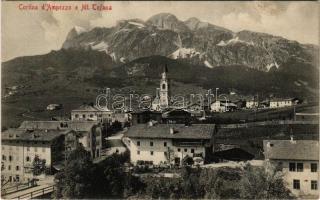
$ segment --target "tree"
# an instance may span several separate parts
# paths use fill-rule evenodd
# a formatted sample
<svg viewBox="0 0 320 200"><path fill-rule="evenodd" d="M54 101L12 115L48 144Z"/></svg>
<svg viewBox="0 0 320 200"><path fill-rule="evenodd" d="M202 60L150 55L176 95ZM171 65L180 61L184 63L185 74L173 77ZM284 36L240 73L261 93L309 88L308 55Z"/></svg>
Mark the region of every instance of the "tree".
<svg viewBox="0 0 320 200"><path fill-rule="evenodd" d="M89 196L91 189L93 185L92 174L93 164L89 152L85 151L83 147L79 146L78 148L74 150L70 153L68 158L65 162L64 169L60 172L56 174L55 179L57 187L55 194L54 193L55 198L77 199L82 198Z"/></svg>
<svg viewBox="0 0 320 200"><path fill-rule="evenodd" d="M285 186L283 179L283 175L281 171L277 171L274 167L269 164L262 168L253 167L250 165L245 166L244 173L239 183L240 187L240 198L249 199L288 199L293 197L290 192Z"/></svg>

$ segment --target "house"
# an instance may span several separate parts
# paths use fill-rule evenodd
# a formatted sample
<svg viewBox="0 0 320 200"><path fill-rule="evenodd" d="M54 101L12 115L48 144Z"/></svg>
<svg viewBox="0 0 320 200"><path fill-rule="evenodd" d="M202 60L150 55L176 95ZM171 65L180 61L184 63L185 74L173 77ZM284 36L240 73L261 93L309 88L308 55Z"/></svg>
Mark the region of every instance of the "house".
<svg viewBox="0 0 320 200"><path fill-rule="evenodd" d="M58 163L61 163L64 159L64 153L65 149L64 144L64 137L68 130L32 130L14 129L10 129L1 133L1 146L2 150L1 152L2 156L1 163L1 180L7 182L5 181L14 182L22 182L33 179L33 173L35 157L41 161L47 170L45 172L50 174L53 166Z"/></svg>
<svg viewBox="0 0 320 200"><path fill-rule="evenodd" d="M62 109L63 105L62 107L62 104L50 104L45 108L50 111Z"/></svg>
<svg viewBox="0 0 320 200"><path fill-rule="evenodd" d="M269 103L270 108L281 108L291 106L293 105L293 103L292 99L285 99L275 98L271 100L270 101L270 105Z"/></svg>
<svg viewBox="0 0 320 200"><path fill-rule="evenodd" d="M112 111L108 109L104 108L103 110L101 107L101 109L96 106L95 106L92 104L84 104L79 107L78 108L71 111L71 120L76 121L99 121L104 123L105 122L111 122L114 116Z"/></svg>
<svg viewBox="0 0 320 200"><path fill-rule="evenodd" d="M192 114L189 112L183 109L173 109L175 110L170 110L163 113L162 115L162 119L163 123L167 123L174 124L172 123L183 124L189 122L192 120Z"/></svg>
<svg viewBox="0 0 320 200"><path fill-rule="evenodd" d="M226 107L222 106L221 101L218 100L216 101L215 102L211 104L211 111L214 112L226 112Z"/></svg>
<svg viewBox="0 0 320 200"><path fill-rule="evenodd" d="M217 100L217 101L211 104L211 111L214 112L223 112L232 111L236 109L237 109L237 105L227 100L221 101L222 100Z"/></svg>
<svg viewBox="0 0 320 200"><path fill-rule="evenodd" d="M147 123L148 122L152 120L156 121L160 123L162 122L162 113L157 111L143 110L139 111L138 111L131 113L132 119L132 125L141 124Z"/></svg>
<svg viewBox="0 0 320 200"><path fill-rule="evenodd" d="M249 109L257 108L258 106L258 101L256 100L247 100L246 103L246 108Z"/></svg>
<svg viewBox="0 0 320 200"><path fill-rule="evenodd" d="M102 140L106 134L106 130L99 121L25 121L20 125L19 129L28 130L73 130L79 133L80 137L79 136L79 141L83 146L86 150L90 152L92 157L95 158L100 156L100 153L103 147Z"/></svg>
<svg viewBox="0 0 320 200"><path fill-rule="evenodd" d="M213 146L213 139L215 128L215 124L195 124L188 126L181 124L155 124L150 123L148 124L140 124L130 127L125 135L126 140L130 151L130 158L132 163L136 164L142 161L158 165L162 163L173 164L180 165L183 159L187 156L192 158L197 157L197 158L201 157L205 159L208 152L212 152Z"/></svg>
<svg viewBox="0 0 320 200"><path fill-rule="evenodd" d="M292 137L291 140L264 140L263 144L265 159L275 166L277 166L284 174L284 179L287 184L287 186L292 192L294 194L300 197L304 196L309 198L312 196L318 198L319 190L318 191L319 177L319 141L313 140L295 140L294 141Z"/></svg>

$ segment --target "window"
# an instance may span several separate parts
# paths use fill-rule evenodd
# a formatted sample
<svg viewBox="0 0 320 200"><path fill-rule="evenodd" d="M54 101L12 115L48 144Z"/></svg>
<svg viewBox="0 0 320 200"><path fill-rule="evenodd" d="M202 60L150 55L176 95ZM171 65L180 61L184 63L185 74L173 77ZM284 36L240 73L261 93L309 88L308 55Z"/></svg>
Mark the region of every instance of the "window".
<svg viewBox="0 0 320 200"><path fill-rule="evenodd" d="M140 146L140 141L137 141L137 146Z"/></svg>
<svg viewBox="0 0 320 200"><path fill-rule="evenodd" d="M194 153L194 149L191 149L191 153Z"/></svg>
<svg viewBox="0 0 320 200"><path fill-rule="evenodd" d="M168 146L167 145L167 142L164 142L164 147Z"/></svg>
<svg viewBox="0 0 320 200"><path fill-rule="evenodd" d="M16 166L16 171L19 171L20 170L19 166Z"/></svg>
<svg viewBox="0 0 320 200"><path fill-rule="evenodd" d="M311 163L311 172L317 172L317 163Z"/></svg>
<svg viewBox="0 0 320 200"><path fill-rule="evenodd" d="M28 155L26 158L27 163L28 162L30 161L30 157Z"/></svg>
<svg viewBox="0 0 320 200"><path fill-rule="evenodd" d="M6 149L4 148L6 147L2 146L2 150Z"/></svg>
<svg viewBox="0 0 320 200"><path fill-rule="evenodd" d="M303 163L297 163L297 172L303 172Z"/></svg>
<svg viewBox="0 0 320 200"><path fill-rule="evenodd" d="M34 151L37 152L37 147L34 147Z"/></svg>
<svg viewBox="0 0 320 200"><path fill-rule="evenodd" d="M300 189L300 180L295 180L294 178L293 183L293 189Z"/></svg>
<svg viewBox="0 0 320 200"><path fill-rule="evenodd" d="M2 155L2 160L6 160L6 156L4 155Z"/></svg>
<svg viewBox="0 0 320 200"><path fill-rule="evenodd" d="M167 152L164 152L164 156L167 156Z"/></svg>
<svg viewBox="0 0 320 200"><path fill-rule="evenodd" d="M296 171L296 164L294 163L289 163L289 171Z"/></svg>
<svg viewBox="0 0 320 200"><path fill-rule="evenodd" d="M178 148L178 152L182 151L180 150L182 149Z"/></svg>
<svg viewBox="0 0 320 200"><path fill-rule="evenodd" d="M86 115L84 114L83 113L82 118L86 118Z"/></svg>
<svg viewBox="0 0 320 200"><path fill-rule="evenodd" d="M27 147L27 151L30 151L30 147Z"/></svg>
<svg viewBox="0 0 320 200"><path fill-rule="evenodd" d="M16 175L16 180L18 183L20 179L19 175Z"/></svg>
<svg viewBox="0 0 320 200"><path fill-rule="evenodd" d="M45 147L42 147L42 151L44 154L46 150Z"/></svg>
<svg viewBox="0 0 320 200"><path fill-rule="evenodd" d="M153 142L151 140L150 145L151 146L153 146Z"/></svg>
<svg viewBox="0 0 320 200"><path fill-rule="evenodd" d="M162 89L166 89L166 85L164 84L162 84Z"/></svg>
<svg viewBox="0 0 320 200"><path fill-rule="evenodd" d="M8 165L8 170L11 170L11 165Z"/></svg>
<svg viewBox="0 0 320 200"><path fill-rule="evenodd" d="M9 157L9 161L12 161L13 160L13 156L10 155Z"/></svg>
<svg viewBox="0 0 320 200"><path fill-rule="evenodd" d="M153 155L155 153L152 151L150 151L150 155Z"/></svg>
<svg viewBox="0 0 320 200"><path fill-rule="evenodd" d="M93 118L94 115L92 114L90 114L90 118Z"/></svg>
<svg viewBox="0 0 320 200"><path fill-rule="evenodd" d="M140 155L140 151L137 151L137 155Z"/></svg>
<svg viewBox="0 0 320 200"><path fill-rule="evenodd" d="M187 152L187 149L184 149L184 152Z"/></svg>
<svg viewBox="0 0 320 200"><path fill-rule="evenodd" d="M317 181L315 180L311 180L311 190L317 190L318 189L317 186Z"/></svg>

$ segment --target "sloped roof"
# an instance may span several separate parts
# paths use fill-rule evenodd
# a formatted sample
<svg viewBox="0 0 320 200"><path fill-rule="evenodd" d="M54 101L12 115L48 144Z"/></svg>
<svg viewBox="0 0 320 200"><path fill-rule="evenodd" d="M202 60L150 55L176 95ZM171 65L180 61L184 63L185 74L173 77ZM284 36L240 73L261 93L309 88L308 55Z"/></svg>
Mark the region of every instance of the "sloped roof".
<svg viewBox="0 0 320 200"><path fill-rule="evenodd" d="M46 129L50 130L67 129L71 129L79 131L90 131L94 125L98 124L98 121L25 121L20 125L19 129L37 129L42 130ZM65 127L61 127L61 124L66 124L69 126Z"/></svg>
<svg viewBox="0 0 320 200"><path fill-rule="evenodd" d="M287 101L293 101L293 98L273 98L269 100L271 101L269 102L274 102Z"/></svg>
<svg viewBox="0 0 320 200"><path fill-rule="evenodd" d="M215 125L213 124L194 124L190 126L186 126L183 124L159 124L152 126L147 125L149 124L139 124L129 128L125 135L125 136L135 138L160 138L165 139L163 138L172 139L211 139L214 131ZM173 128L174 132L174 134L170 134L170 128Z"/></svg>
<svg viewBox="0 0 320 200"><path fill-rule="evenodd" d="M84 104L82 105L76 109L71 110L74 111L95 111L93 112L98 111L100 110L94 106L88 105L89 104Z"/></svg>
<svg viewBox="0 0 320 200"><path fill-rule="evenodd" d="M35 130L31 131L18 129L10 129L1 133L1 140L7 140L26 141L47 141L49 142L53 140L62 135L64 135L71 130Z"/></svg>
<svg viewBox="0 0 320 200"><path fill-rule="evenodd" d="M319 160L319 142L315 140L296 140L292 141L288 140L264 140L263 143L264 150L264 154L266 159L287 160Z"/></svg>

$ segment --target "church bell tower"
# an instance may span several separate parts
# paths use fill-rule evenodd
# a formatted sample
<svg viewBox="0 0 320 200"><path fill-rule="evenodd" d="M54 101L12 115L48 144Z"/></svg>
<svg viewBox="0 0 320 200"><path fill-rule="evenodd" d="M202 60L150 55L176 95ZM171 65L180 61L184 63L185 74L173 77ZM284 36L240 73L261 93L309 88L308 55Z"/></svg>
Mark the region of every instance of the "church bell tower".
<svg viewBox="0 0 320 200"><path fill-rule="evenodd" d="M161 75L160 88L160 107L163 108L168 108L169 106L169 85L167 77L167 73L168 71L167 66L166 64Z"/></svg>

